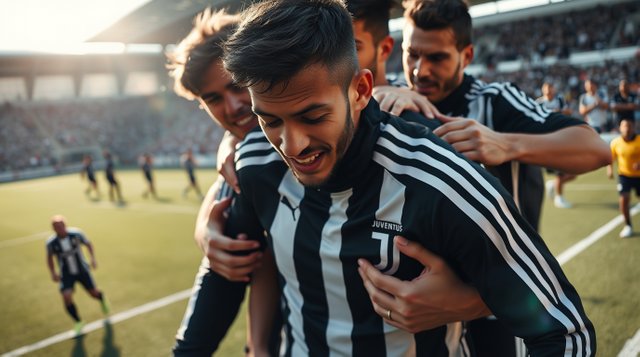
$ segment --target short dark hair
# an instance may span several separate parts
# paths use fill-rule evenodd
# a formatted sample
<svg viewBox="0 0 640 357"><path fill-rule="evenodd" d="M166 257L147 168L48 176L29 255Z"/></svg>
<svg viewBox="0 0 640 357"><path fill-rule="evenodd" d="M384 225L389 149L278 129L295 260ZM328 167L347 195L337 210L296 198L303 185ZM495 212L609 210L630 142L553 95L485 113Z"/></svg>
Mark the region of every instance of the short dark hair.
<svg viewBox="0 0 640 357"><path fill-rule="evenodd" d="M439 30L451 27L454 33L456 40L456 47L461 50L472 43L472 23L467 4L462 0L409 0L404 3L406 8L404 16L407 21L411 21L419 28L423 30Z"/></svg>
<svg viewBox="0 0 640 357"><path fill-rule="evenodd" d="M365 30L372 34L375 46L376 45L389 34L389 27L390 13L391 9L396 3L392 0L346 0L346 7L353 17L353 21L363 21Z"/></svg>
<svg viewBox="0 0 640 357"><path fill-rule="evenodd" d="M204 74L213 62L223 59L223 44L231 35L240 19L238 15L232 15L223 10L215 12L208 7L194 18L194 26L189 34L179 43L174 51L167 53L169 74L175 79L174 90L177 94L191 100L200 96Z"/></svg>
<svg viewBox="0 0 640 357"><path fill-rule="evenodd" d="M250 6L243 14L243 19L237 30L225 44L224 66L231 74L238 85L250 87L260 84L266 84L265 91L272 89L277 84L287 85L289 80L310 65L319 64L325 66L331 73L331 80L347 88L358 68L357 57L351 17L342 0L269 0Z"/></svg>

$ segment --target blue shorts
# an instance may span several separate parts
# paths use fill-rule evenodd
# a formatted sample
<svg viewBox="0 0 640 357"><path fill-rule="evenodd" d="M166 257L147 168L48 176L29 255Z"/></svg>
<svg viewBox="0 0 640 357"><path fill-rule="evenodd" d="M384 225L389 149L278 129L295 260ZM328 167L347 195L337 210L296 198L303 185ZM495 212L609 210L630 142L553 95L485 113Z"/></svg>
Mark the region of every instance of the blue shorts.
<svg viewBox="0 0 640 357"><path fill-rule="evenodd" d="M640 196L640 177L630 177L619 175L618 180L619 182L617 186L617 189L620 194L630 193L633 188L636 192L636 196Z"/></svg>

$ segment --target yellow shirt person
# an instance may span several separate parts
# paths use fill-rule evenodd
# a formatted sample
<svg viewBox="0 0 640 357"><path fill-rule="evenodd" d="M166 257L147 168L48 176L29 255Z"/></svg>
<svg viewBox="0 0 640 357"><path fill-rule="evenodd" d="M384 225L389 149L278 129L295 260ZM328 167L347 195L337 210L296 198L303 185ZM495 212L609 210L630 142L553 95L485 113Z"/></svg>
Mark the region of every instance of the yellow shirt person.
<svg viewBox="0 0 640 357"><path fill-rule="evenodd" d="M640 136L636 134L634 128L635 124L632 119L625 118L620 121L619 129L621 135L613 140L610 145L612 154L612 161L617 161L618 165L618 183L617 188L619 195L619 204L620 210L624 218L625 225L619 235L622 238L628 238L633 236L633 230L629 208L631 191L636 190L636 196L640 196ZM613 178L613 170L612 165L607 165L607 173L609 178Z"/></svg>
<svg viewBox="0 0 640 357"><path fill-rule="evenodd" d="M616 138L610 143L613 161L617 161L619 175L630 177L640 177L640 136L636 135L630 141L626 141L622 136Z"/></svg>

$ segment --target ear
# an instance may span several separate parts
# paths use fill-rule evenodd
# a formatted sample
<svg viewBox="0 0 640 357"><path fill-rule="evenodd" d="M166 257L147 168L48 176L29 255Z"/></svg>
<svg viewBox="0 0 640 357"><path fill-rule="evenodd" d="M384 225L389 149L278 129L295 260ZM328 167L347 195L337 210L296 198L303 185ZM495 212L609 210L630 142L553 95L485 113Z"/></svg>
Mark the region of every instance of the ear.
<svg viewBox="0 0 640 357"><path fill-rule="evenodd" d="M393 50L394 42L395 42L393 38L389 35L388 35L383 39L382 39L378 45L377 49L378 53L378 61L382 61L384 64L387 61Z"/></svg>
<svg viewBox="0 0 640 357"><path fill-rule="evenodd" d="M355 95L353 99L353 110L357 112L362 111L368 104L372 96L373 82L373 75L369 69L362 69L353 77L354 84L352 85L353 91Z"/></svg>
<svg viewBox="0 0 640 357"><path fill-rule="evenodd" d="M469 45L465 47L462 51L463 60L464 68L466 68L473 61L474 55L474 48L473 44L469 44Z"/></svg>

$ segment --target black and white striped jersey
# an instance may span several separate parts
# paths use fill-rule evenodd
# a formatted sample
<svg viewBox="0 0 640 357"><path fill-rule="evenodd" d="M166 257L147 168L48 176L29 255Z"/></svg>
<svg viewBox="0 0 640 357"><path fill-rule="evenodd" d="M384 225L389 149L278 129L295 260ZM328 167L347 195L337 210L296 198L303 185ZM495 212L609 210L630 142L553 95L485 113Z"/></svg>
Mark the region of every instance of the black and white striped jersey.
<svg viewBox="0 0 640 357"><path fill-rule="evenodd" d="M433 356L445 356L456 352L465 354L469 351L448 351L445 327L421 333L419 338L386 324L374 311L357 271L357 259L366 258L384 273L406 280L418 276L423 268L418 263L399 253L393 244L393 236L400 234L419 243L445 259L463 280L476 287L493 313L517 335L524 338L532 355L559 355L586 356L595 354L595 332L583 309L579 296L542 240L528 223L522 218L509 195L496 179L479 166L468 161L424 127L407 123L396 117L381 112L373 99L361 115L356 134L347 152L329 182L321 188L307 188L300 184L260 131L250 133L236 152L236 166L242 193L234 201L226 227L226 235L232 236L243 231L251 237L261 237L265 231L272 245L282 283L285 312L284 319L288 329L287 352L289 356L401 356L411 353ZM464 341L455 341L461 349L466 347Z"/></svg>
<svg viewBox="0 0 640 357"><path fill-rule="evenodd" d="M83 232L76 228L67 228L67 236L62 238L54 234L46 241L46 247L48 254L55 255L57 258L60 271L62 276L73 275L77 275L84 271L85 272L89 272L89 267L82 252L81 245L84 244L89 244L88 239L84 236Z"/></svg>
<svg viewBox="0 0 640 357"><path fill-rule="evenodd" d="M450 116L458 116L475 119L484 125L498 132L536 134L550 133L568 127L578 125L586 125L585 121L550 111L510 83L486 83L466 74L462 84L457 88L444 100L436 104L439 111ZM499 166L486 168L498 178L504 186L515 198L525 218L537 229L539 221L544 189L540 167L523 164L518 165L518 180L513 179L514 171L511 163L505 163Z"/></svg>

